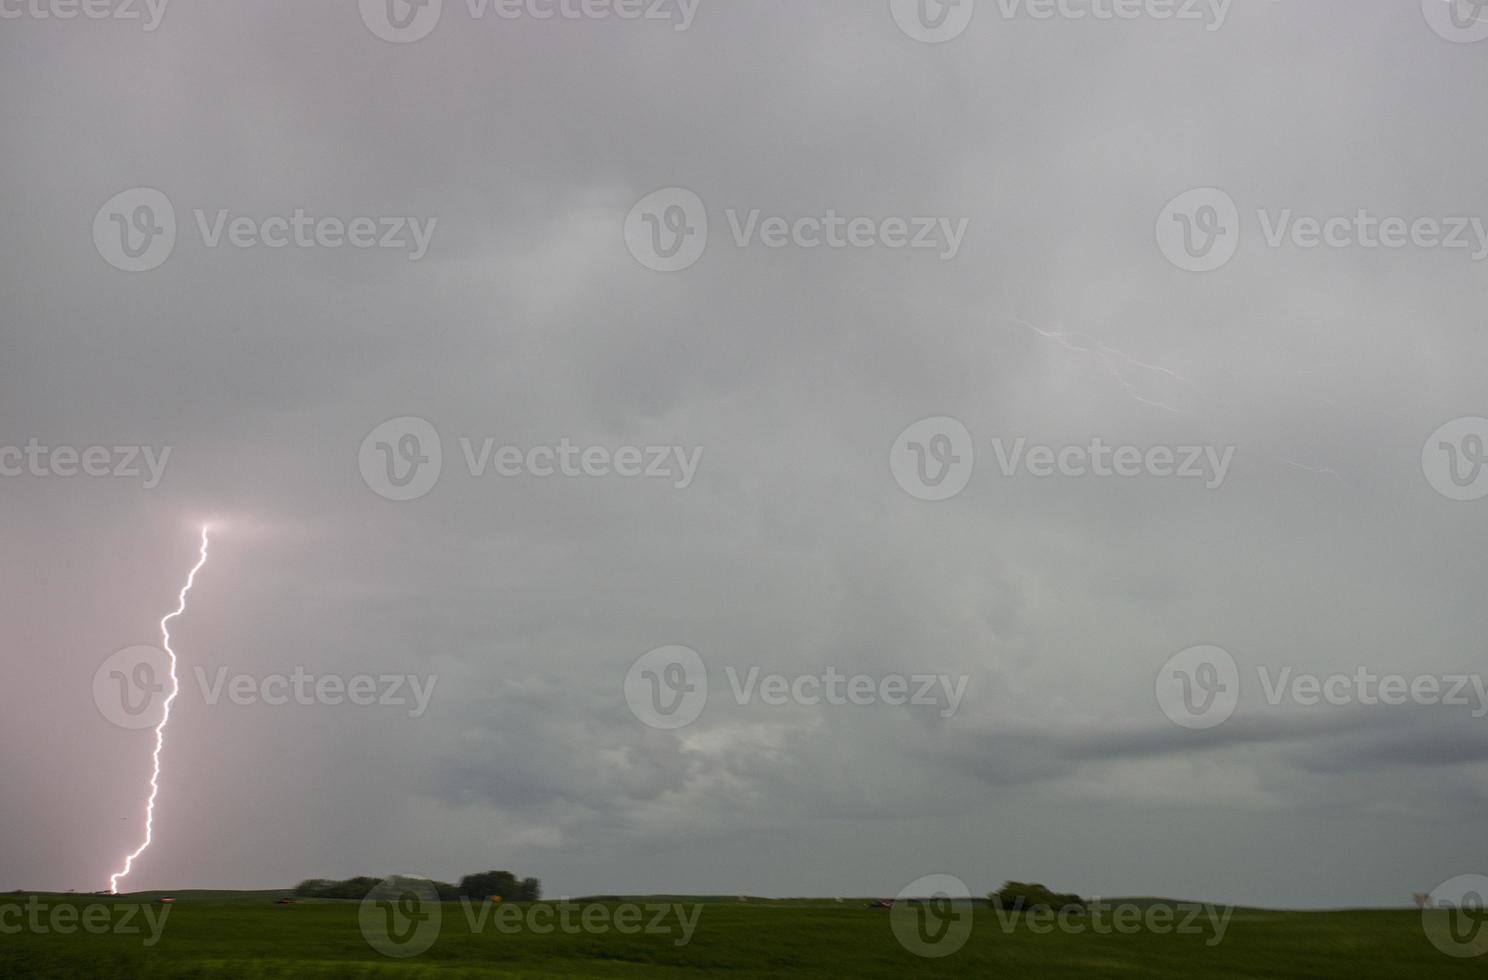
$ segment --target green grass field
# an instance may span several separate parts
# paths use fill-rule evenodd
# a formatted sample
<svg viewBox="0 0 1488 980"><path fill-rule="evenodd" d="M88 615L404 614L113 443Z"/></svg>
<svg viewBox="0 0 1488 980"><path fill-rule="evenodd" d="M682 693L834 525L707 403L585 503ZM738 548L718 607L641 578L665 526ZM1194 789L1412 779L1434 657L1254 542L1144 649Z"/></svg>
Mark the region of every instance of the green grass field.
<svg viewBox="0 0 1488 980"><path fill-rule="evenodd" d="M1236 911L1221 942L1210 946L1214 934L1156 935L1036 934L1024 916L1003 920L991 908L976 908L971 937L957 953L939 960L913 956L896 941L888 911L865 909L862 901L719 901L702 904L690 943L677 945L678 934L645 935L503 932L491 927L473 933L464 906L445 904L438 940L416 959L385 958L368 944L359 925L358 902L316 902L280 907L271 901L283 892L178 892L153 947L146 948L147 922L136 916L141 935L58 933L26 927L10 935L0 914L0 976L38 978L249 978L672 977L711 976L728 978L966 976L1053 978L1131 977L1143 980L1223 978L1376 978L1488 976L1488 959L1453 959L1430 945L1415 911L1292 912ZM154 896L109 898L39 895L46 908L137 902ZM0 895L0 906L25 906L29 895ZM517 906L509 914L527 916L534 906ZM604 918L616 908L606 902Z"/></svg>

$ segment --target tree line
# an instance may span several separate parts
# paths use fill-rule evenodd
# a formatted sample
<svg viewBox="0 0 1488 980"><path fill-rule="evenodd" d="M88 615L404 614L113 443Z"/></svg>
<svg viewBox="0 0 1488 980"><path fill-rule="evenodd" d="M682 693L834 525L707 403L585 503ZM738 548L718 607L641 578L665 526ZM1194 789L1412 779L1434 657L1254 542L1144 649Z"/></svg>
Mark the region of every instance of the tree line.
<svg viewBox="0 0 1488 980"><path fill-rule="evenodd" d="M494 870L463 876L458 885L437 881L431 882L441 901L455 901L465 898L481 901L496 898L506 901L538 901L540 897L540 881L535 878L518 878L509 871ZM295 897L306 898L362 900L385 879L360 876L344 880L308 879L296 886L292 893Z"/></svg>

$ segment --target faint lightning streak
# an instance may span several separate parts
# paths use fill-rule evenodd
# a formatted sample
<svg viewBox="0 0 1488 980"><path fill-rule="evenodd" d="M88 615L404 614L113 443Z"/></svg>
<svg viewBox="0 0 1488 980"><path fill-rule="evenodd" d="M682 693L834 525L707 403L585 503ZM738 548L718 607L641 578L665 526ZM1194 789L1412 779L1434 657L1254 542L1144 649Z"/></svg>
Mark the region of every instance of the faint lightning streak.
<svg viewBox="0 0 1488 980"><path fill-rule="evenodd" d="M1122 372L1111 360L1114 356L1132 367L1168 377L1191 390L1201 399L1209 402L1210 394L1192 380L1166 367L1142 361L1117 349L1102 344L1088 335L1057 330L1046 330L1017 316L997 315L993 319L1019 325L1073 353L1092 354L1099 358L1107 373L1131 399L1140 404L1178 415L1190 415L1184 409L1145 397L1126 378ZM1311 467L1274 454L1268 454L1273 459L1289 467L1312 474L1330 477L1348 486L1353 485L1336 470L1325 467ZM900 295L887 293L870 287L868 290L932 313L937 311L928 305ZM1339 366L1334 363L1294 372L1300 375L1321 373ZM1411 421L1395 414L1374 409L1363 409L1408 425ZM1344 407L1320 395L1314 395L1322 402L1336 408ZM1084 344L1071 343L1072 338Z"/></svg>
<svg viewBox="0 0 1488 980"><path fill-rule="evenodd" d="M1131 398L1144 405L1161 409L1174 414L1187 414L1178 408L1148 399L1139 394L1111 362L1112 355L1135 367L1169 377L1189 388L1202 398L1206 394L1196 383L1165 367L1143 362L1119 350L1105 346L1088 335L1067 333L1059 330L1045 330L1021 318L1003 316L997 318L1023 326L1044 338L1055 342L1065 349L1077 353L1094 353L1100 357L1109 374L1118 382ZM1333 468L1309 466L1281 456L1269 454L1277 461L1289 467L1311 474L1330 477L1347 486L1352 484L1341 474ZM1326 370L1332 366L1327 365L1297 373L1314 373ZM1071 339L1086 343L1088 347L1070 343ZM1387 417L1400 418L1389 413L1379 412ZM1326 399L1320 399L1326 403L1333 404Z"/></svg>
<svg viewBox="0 0 1488 980"><path fill-rule="evenodd" d="M1126 378L1122 371L1112 363L1112 357L1118 358L1130 365L1144 370L1165 375L1202 394L1194 382L1167 368L1143 362L1119 350L1104 345L1085 334L1069 334L1062 331L1047 331L1025 320L1013 317L998 317L1022 326L1044 338L1055 342L1068 351L1079 353L1093 353L1098 356L1107 372L1131 398L1141 404L1179 415L1188 414L1180 408L1144 397ZM1081 346L1071 343L1071 338L1089 345Z"/></svg>
<svg viewBox="0 0 1488 980"><path fill-rule="evenodd" d="M1330 476L1345 484L1350 485L1348 480L1337 471L1330 468L1311 467L1286 458L1272 454L1273 458L1287 466L1312 474Z"/></svg>
<svg viewBox="0 0 1488 980"><path fill-rule="evenodd" d="M177 657L170 645L169 621L183 614L186 608L187 596L193 585L196 574L205 565L208 555L208 527L203 526L199 559L189 573L185 584L178 595L178 608L161 619L160 624L164 649L169 658L171 689L164 703L162 717L155 730L156 742L153 754L153 770L150 783L152 788L146 806L145 839L138 849L126 857L123 869L110 877L110 894L118 894L118 880L130 874L133 862L151 845L153 837L153 813L159 789L159 779L161 772L161 755L164 744L164 732L170 718L171 707L180 690L179 680L176 672Z"/></svg>

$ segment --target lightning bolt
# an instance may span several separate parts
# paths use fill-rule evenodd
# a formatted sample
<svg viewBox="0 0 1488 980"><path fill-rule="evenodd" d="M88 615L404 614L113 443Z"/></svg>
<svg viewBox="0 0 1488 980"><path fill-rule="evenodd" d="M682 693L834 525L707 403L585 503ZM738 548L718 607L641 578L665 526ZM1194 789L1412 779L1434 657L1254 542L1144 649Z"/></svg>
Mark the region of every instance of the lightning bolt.
<svg viewBox="0 0 1488 980"><path fill-rule="evenodd" d="M110 894L118 895L118 881L131 873L133 863L153 842L153 814L158 793L161 770L161 755L164 744L164 732L170 718L171 707L180 690L179 680L176 672L177 657L170 644L169 622L183 614L187 604L187 596L193 585L196 576L208 559L208 526L201 528L201 542L199 559L188 575L185 584L179 593L177 609L163 617L160 622L164 649L169 658L171 690L164 703L162 717L155 730L156 741L153 756L153 769L150 782L151 790L146 806L145 839L138 849L126 857L123 868L110 877Z"/></svg>

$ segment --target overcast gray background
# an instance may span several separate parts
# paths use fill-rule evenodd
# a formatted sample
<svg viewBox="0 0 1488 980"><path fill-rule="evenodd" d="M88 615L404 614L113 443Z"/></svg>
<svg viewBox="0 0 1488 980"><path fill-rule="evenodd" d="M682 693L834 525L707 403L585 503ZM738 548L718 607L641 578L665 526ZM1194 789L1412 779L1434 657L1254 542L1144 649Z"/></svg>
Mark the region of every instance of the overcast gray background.
<svg viewBox="0 0 1488 980"><path fill-rule="evenodd" d="M1250 700L1217 732L1194 736L1157 710L1154 674L1179 649L1217 642L1241 662L1316 671L1463 672L1485 663L1485 506L1444 500L1421 475L1421 445L1447 419L1488 413L1485 267L1461 252L1265 249L1253 211L1290 207L1316 214L1488 215L1480 108L1488 46L1448 44L1409 2L1237 2L1220 32L1187 23L1004 20L985 2L967 35L940 47L909 40L881 2L705 2L688 33L655 23L472 22L456 0L429 39L397 46L372 36L350 2L177 3L154 34L123 23L0 23L1 444L174 446L161 488L116 479L0 479L5 710L0 715L0 888L99 888L136 842L151 736L110 726L89 695L94 671L117 648L155 641L207 517L221 525L178 636L188 686L171 725L156 837L128 887L276 887L307 877L410 872L446 879L494 866L542 878L547 895L653 891L790 895L891 894L923 873L953 872L981 891L1016 878L1088 894L1150 894L1279 905L1389 904L1487 864L1488 725L1460 709L1274 710ZM681 735L647 729L626 709L621 683L636 657L666 643L694 647L712 668L969 674L962 710L714 707ZM611 480L469 479L458 460L460 435L503 442L703 445L704 465L692 488ZM962 254L734 249L721 216L727 206L783 214L953 215L971 219ZM995 437L1059 444L1235 444L1236 466L1218 492L1185 482L1002 478L989 445ZM415 215L440 219L431 254L203 249L190 223L192 207L252 214ZM438 673L427 716L386 708L206 705L191 695L193 664L248 673ZM1204 276L1173 268L1153 242L1156 216L1178 192L1220 186L1239 202L1249 234L1232 264ZM977 437L978 473L966 493L939 505L913 499L889 475L888 449L906 425L935 414L960 417ZM630 257L621 226L638 198L672 184L698 191L716 223L709 253L684 274L655 274ZM111 195L142 184L166 191L182 220L175 256L150 274L118 273L95 252L89 225ZM358 476L357 446L380 421L424 416L444 434L447 472L433 494L410 504L382 500ZM1196 391L1148 374L1129 379L1146 398L1181 398L1182 415L1147 407L1091 357L1043 339L1018 321L1076 331L1193 380Z"/></svg>

